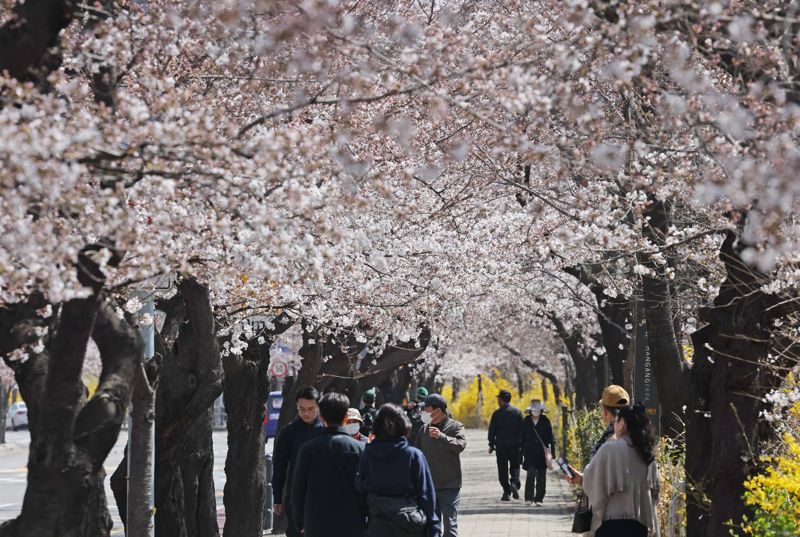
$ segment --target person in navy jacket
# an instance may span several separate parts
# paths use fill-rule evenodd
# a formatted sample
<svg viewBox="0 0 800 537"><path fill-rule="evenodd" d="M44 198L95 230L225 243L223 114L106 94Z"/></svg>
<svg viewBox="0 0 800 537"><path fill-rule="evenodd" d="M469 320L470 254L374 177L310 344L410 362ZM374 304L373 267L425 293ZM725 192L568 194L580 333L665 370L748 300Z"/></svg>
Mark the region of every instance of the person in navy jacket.
<svg viewBox="0 0 800 537"><path fill-rule="evenodd" d="M375 439L367 445L359 463L356 486L367 495L369 507L368 537L439 537L441 533L440 522L436 512L436 499L434 485L426 459L420 450L409 445L407 437L411 428L411 424L402 408L393 404L386 404L381 407L376 416L373 428ZM393 523L380 509L379 502L388 499L405 499L424 513L426 521L423 528L418 530L404 529Z"/></svg>
<svg viewBox="0 0 800 537"><path fill-rule="evenodd" d="M297 456L301 446L315 436L322 428L318 407L319 393L314 387L307 387L297 391L296 402L299 416L280 432L276 441L273 453L273 471L272 484L275 503L273 508L276 515L284 514L284 498L291 499L291 477L294 469ZM290 503L286 501L287 537L301 537L301 532L294 526Z"/></svg>
<svg viewBox="0 0 800 537"><path fill-rule="evenodd" d="M304 537L321 537L334 536L363 537L366 529L366 501L364 495L355 488L356 472L365 444L351 437L344 427L350 402L345 395L333 392L324 395L319 403L320 416L325 427L319 435L301 446L293 473L291 507L295 527L304 532Z"/></svg>

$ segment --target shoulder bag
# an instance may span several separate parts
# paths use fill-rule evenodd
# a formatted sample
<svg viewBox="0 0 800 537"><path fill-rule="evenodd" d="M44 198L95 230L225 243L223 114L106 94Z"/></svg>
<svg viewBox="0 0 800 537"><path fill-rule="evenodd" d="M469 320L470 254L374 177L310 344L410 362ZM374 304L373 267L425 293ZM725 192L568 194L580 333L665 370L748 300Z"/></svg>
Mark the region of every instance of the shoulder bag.
<svg viewBox="0 0 800 537"><path fill-rule="evenodd" d="M533 423L533 419L531 417L531 422L532 428L542 446L544 450L546 465L548 469L554 469L554 461L550 447L546 446L542 440L536 429L536 425Z"/></svg>
<svg viewBox="0 0 800 537"><path fill-rule="evenodd" d="M588 498L584 492L581 492L581 496L579 501L578 508L573 517L572 533L583 533L591 531L591 526L593 514L591 508L588 503Z"/></svg>

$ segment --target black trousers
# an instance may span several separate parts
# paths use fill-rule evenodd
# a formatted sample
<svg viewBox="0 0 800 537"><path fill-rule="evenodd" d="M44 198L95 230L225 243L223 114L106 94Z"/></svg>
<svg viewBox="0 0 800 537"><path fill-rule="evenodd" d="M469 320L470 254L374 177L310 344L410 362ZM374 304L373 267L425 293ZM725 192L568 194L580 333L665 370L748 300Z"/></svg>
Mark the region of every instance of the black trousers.
<svg viewBox="0 0 800 537"><path fill-rule="evenodd" d="M526 501L539 502L543 501L546 491L546 469L531 468L527 473L524 497Z"/></svg>
<svg viewBox="0 0 800 537"><path fill-rule="evenodd" d="M635 520L607 520L596 530L595 537L647 537L648 531L647 527Z"/></svg>
<svg viewBox="0 0 800 537"><path fill-rule="evenodd" d="M286 537L302 537L303 533L297 528L294 522L292 514L292 508L290 498L289 500L288 496L283 505L284 514L287 520L286 533Z"/></svg>
<svg viewBox="0 0 800 537"><path fill-rule="evenodd" d="M496 449L496 455L499 481L503 489L504 494L510 494L512 490L512 485L518 489L521 487L520 476L520 453L518 448L514 447L498 447Z"/></svg>

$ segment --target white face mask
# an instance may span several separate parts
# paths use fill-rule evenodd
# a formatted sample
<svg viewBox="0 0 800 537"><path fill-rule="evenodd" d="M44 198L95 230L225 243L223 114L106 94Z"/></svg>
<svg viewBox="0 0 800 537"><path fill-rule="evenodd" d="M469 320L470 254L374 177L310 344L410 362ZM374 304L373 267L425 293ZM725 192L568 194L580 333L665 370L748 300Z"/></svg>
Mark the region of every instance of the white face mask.
<svg viewBox="0 0 800 537"><path fill-rule="evenodd" d="M532 409L531 412L534 417L538 417L541 416L542 412L542 410L540 409Z"/></svg>
<svg viewBox="0 0 800 537"><path fill-rule="evenodd" d="M426 425L431 423L432 419L432 413L430 412L423 411L421 414L421 421Z"/></svg>
<svg viewBox="0 0 800 537"><path fill-rule="evenodd" d="M351 436L352 436L359 432L360 428L360 424L357 422L352 422L354 423L349 423L344 426L345 431Z"/></svg>

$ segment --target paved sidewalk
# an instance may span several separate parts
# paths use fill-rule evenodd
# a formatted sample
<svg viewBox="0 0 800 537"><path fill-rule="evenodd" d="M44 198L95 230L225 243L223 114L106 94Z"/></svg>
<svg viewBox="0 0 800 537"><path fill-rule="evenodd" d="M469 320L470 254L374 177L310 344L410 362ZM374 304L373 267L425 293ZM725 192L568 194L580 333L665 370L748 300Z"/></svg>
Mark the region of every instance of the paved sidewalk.
<svg viewBox="0 0 800 537"><path fill-rule="evenodd" d="M500 502L502 491L498 481L497 469L494 455L489 455L485 430L471 430L467 432L468 446L462 456L463 485L459 523L459 537L482 537L486 536L507 537L550 537L571 535L573 504L569 484L560 478L556 472L548 472L547 491L543 507L527 506L523 499ZM525 474L522 470L521 480L524 488Z"/></svg>
<svg viewBox="0 0 800 537"><path fill-rule="evenodd" d="M502 489L499 484L495 456L488 453L487 430L467 430L468 445L462 457L463 484L459 517L459 537L551 537L571 535L572 514L574 509L569 485L555 472L548 472L547 491L543 507L527 506L523 499L501 502ZM521 479L524 488L525 474L523 470Z"/></svg>

